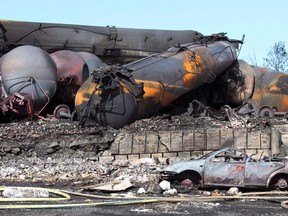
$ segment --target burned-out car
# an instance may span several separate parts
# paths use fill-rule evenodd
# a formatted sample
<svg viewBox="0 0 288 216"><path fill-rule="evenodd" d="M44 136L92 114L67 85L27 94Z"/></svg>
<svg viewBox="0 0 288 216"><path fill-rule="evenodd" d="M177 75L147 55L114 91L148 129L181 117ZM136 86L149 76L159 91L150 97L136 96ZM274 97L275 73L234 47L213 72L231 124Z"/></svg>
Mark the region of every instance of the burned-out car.
<svg viewBox="0 0 288 216"><path fill-rule="evenodd" d="M176 163L169 165L161 171L161 178L183 186L216 187L230 187L234 186L241 187L260 187L286 189L288 188L288 160L283 157L272 157L262 156L257 160L254 159L253 155L249 156L244 152L246 151L233 148L225 148L220 150L214 151L203 156L198 159L194 159L176 162Z"/></svg>

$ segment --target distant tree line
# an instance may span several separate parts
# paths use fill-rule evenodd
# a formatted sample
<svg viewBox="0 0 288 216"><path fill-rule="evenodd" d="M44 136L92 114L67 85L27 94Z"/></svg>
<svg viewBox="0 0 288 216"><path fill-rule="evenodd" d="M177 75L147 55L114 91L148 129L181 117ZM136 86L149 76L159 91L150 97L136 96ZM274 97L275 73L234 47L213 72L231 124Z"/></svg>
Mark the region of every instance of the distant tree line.
<svg viewBox="0 0 288 216"><path fill-rule="evenodd" d="M268 51L266 58L264 58L264 67L266 67L276 71L284 72L288 72L288 54L285 47L285 42L281 41L280 41L276 43L275 43L273 47Z"/></svg>

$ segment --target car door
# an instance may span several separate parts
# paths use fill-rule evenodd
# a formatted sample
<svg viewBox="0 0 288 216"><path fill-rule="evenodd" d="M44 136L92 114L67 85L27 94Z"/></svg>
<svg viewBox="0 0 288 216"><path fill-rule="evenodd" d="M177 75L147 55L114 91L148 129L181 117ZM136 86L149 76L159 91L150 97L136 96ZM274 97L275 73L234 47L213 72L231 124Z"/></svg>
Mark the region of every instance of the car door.
<svg viewBox="0 0 288 216"><path fill-rule="evenodd" d="M284 162L266 161L247 160L246 164L245 175L245 186L266 186L267 181L271 174L275 171L285 166Z"/></svg>
<svg viewBox="0 0 288 216"><path fill-rule="evenodd" d="M204 186L239 186L243 186L244 184L245 165L245 161L242 156L242 158L236 155L241 153L236 153L234 149L233 151L228 151L222 152L209 159L206 160L204 167Z"/></svg>

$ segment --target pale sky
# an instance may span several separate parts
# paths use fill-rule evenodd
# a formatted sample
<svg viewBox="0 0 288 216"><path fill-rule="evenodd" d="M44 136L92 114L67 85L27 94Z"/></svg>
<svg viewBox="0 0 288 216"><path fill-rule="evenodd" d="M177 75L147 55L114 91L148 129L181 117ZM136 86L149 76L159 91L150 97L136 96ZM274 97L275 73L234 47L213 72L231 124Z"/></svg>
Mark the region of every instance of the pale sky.
<svg viewBox="0 0 288 216"><path fill-rule="evenodd" d="M130 28L160 29L179 30L196 30L206 35L222 32L227 32L228 37L234 39L242 39L243 34L245 34L245 40L239 58L244 60L251 64L263 65L263 59L271 47L277 42L285 41L287 51L288 45L288 0L195 0L76 0L6 0L1 2L0 19L23 21L76 24L86 25L101 26L113 25L117 27Z"/></svg>

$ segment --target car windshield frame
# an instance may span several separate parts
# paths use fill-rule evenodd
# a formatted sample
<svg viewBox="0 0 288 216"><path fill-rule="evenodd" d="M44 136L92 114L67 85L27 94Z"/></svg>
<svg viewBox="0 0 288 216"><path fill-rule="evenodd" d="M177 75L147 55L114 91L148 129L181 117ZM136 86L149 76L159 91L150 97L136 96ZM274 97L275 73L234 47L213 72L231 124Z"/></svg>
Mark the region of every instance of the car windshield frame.
<svg viewBox="0 0 288 216"><path fill-rule="evenodd" d="M206 159L212 155L219 151L220 150L215 150L211 152L204 155L199 158L200 159Z"/></svg>

